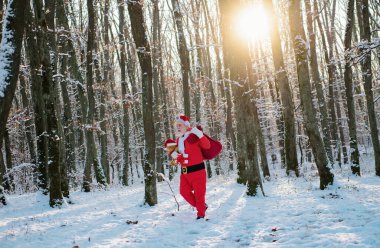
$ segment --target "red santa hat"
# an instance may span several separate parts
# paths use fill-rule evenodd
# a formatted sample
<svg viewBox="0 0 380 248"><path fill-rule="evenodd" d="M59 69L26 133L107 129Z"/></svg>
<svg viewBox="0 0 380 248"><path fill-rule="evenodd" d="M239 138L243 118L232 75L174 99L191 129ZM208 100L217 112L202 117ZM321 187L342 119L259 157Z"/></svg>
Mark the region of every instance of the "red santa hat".
<svg viewBox="0 0 380 248"><path fill-rule="evenodd" d="M188 117L184 115L181 115L176 117L176 122L178 122L182 123L186 126L190 126L190 124L189 117Z"/></svg>
<svg viewBox="0 0 380 248"><path fill-rule="evenodd" d="M172 140L174 139L169 139L167 140L166 140L164 145L165 147L166 148L172 146L176 146L177 145L176 141Z"/></svg>

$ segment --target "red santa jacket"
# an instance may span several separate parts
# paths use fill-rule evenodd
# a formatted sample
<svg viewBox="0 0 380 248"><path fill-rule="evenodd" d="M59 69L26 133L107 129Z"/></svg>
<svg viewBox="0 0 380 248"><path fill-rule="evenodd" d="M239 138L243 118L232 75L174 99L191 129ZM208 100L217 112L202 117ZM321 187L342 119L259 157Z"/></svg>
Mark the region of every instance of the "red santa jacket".
<svg viewBox="0 0 380 248"><path fill-rule="evenodd" d="M180 148L180 153L182 153L184 159L181 162L180 160L181 166L190 166L202 163L204 161L204 157L201 149L206 150L210 149L210 142L206 136L203 136L203 137L199 139L198 137L193 134L190 134L186 137L184 141L184 151L181 151L181 147L179 143L181 138L177 138L176 142L178 147Z"/></svg>

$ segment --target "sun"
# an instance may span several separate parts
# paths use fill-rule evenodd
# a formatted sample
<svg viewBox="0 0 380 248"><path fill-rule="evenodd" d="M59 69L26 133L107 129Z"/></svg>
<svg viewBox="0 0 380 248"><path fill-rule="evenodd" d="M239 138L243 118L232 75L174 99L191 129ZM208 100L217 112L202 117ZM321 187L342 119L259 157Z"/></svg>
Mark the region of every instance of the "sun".
<svg viewBox="0 0 380 248"><path fill-rule="evenodd" d="M266 38L269 32L269 28L268 19L266 12L262 5L250 5L243 9L237 13L234 19L234 29L237 35L243 39L248 40L246 41L252 42L262 40Z"/></svg>

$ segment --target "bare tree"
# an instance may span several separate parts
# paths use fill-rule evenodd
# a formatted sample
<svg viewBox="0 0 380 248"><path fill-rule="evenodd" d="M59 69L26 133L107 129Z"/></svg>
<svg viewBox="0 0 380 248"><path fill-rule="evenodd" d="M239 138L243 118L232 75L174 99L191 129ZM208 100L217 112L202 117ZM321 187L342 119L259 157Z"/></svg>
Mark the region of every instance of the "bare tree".
<svg viewBox="0 0 380 248"><path fill-rule="evenodd" d="M316 35L314 30L313 25L314 12L312 12L311 7L310 0L305 0L305 8L307 12L307 26L309 38L310 48L310 57L311 75L317 95L320 114L321 114L321 122L323 138L324 145L330 162L332 164L334 163L333 154L331 149L331 145L330 130L328 120L328 113L325 99L322 86L322 82L318 66L317 54L316 43Z"/></svg>
<svg viewBox="0 0 380 248"><path fill-rule="evenodd" d="M183 91L184 105L185 115L190 116L190 86L189 82L190 66L190 61L185 36L183 25L181 9L178 0L172 0L172 4L175 22L178 34L178 50L180 58L182 75Z"/></svg>
<svg viewBox="0 0 380 248"><path fill-rule="evenodd" d="M322 139L321 138L318 130L317 121L315 115L315 110L312 103L311 95L311 89L307 56L306 38L303 26L298 24L302 22L302 18L300 4L300 0L292 0L289 5L289 21L292 40L296 61L298 80L300 91L301 102L303 110L304 123L305 127L317 166L320 178L320 189L325 189L328 185L333 183L333 175L328 167L328 162Z"/></svg>
<svg viewBox="0 0 380 248"><path fill-rule="evenodd" d="M87 125L85 129L86 137L86 163L84 173L83 184L83 188L86 193L91 191L92 176L91 175L91 169L93 166L98 184L105 185L106 183L104 175L98 159L96 146L94 138L94 132L96 128L94 127L95 99L93 87L93 53L95 38L95 17L94 2L91 0L87 0L88 16L88 26L87 49L86 58L87 62L86 67L88 107L86 117L87 115L86 122Z"/></svg>
<svg viewBox="0 0 380 248"><path fill-rule="evenodd" d="M294 111L294 104L292 98L292 94L290 88L289 82L284 63L283 53L281 45L281 41L276 17L273 7L272 0L265 0L264 2L268 11L269 15L274 17L273 20L271 30L271 46L274 66L275 68L275 79L278 86L279 86L284 118L284 135L285 143L284 141L285 151L285 162L287 174L288 173L293 170L296 176L300 175L299 174L297 157L296 140L295 126Z"/></svg>
<svg viewBox="0 0 380 248"><path fill-rule="evenodd" d="M375 108L373 94L372 80L371 53L371 49L369 49L367 45L363 45L360 50L364 55L362 59L361 58L362 75L364 82L364 89L366 97L368 116L371 132L371 136L374 154L375 161L376 175L380 177L380 144L378 134L379 136L377 125ZM361 9L358 9L359 13L358 13L362 18L362 25L359 25L360 29L360 35L362 42L366 42L368 44L371 42L371 33L370 20L369 4L368 0L356 0L361 3L360 5Z"/></svg>
<svg viewBox="0 0 380 248"><path fill-rule="evenodd" d="M352 63L350 53L352 37L352 33L354 24L354 0L349 0L347 6L346 24L344 40L345 56L345 66L344 75L345 89L348 112L348 121L350 142L351 158L351 170L353 174L360 175L360 165L359 156L360 156L358 148L356 126L355 105L353 95Z"/></svg>
<svg viewBox="0 0 380 248"><path fill-rule="evenodd" d="M125 45L126 41L124 36L125 22L124 14L125 10L123 1L118 0L119 20L119 26L120 52L120 60L121 82L122 98L123 120L123 156L124 160L123 169L123 185L128 185L129 175L129 131L129 125L128 100L127 95L126 62L126 54L125 56L126 50Z"/></svg>
<svg viewBox="0 0 380 248"><path fill-rule="evenodd" d="M0 59L2 62L1 69L0 67L2 77L0 81L0 141L4 140L3 139L7 121L12 104L16 88L19 72L21 50L22 44L22 40L25 24L24 17L25 9L25 5L27 5L27 1L23 0L13 0L8 3L4 17L4 20L0 51ZM0 203L6 204L6 201L3 192L2 182L5 171L0 171ZM0 142L0 152L1 150L2 142ZM13 47L13 50L8 48Z"/></svg>
<svg viewBox="0 0 380 248"><path fill-rule="evenodd" d="M130 0L128 3L128 10L130 18L132 33L139 59L142 75L142 99L143 119L145 143L144 166L145 188L145 202L151 206L157 204L156 174L155 169L155 133L153 115L153 101L152 78L152 65L150 49L150 45L147 39L147 33L144 25L145 23L143 13L142 2Z"/></svg>

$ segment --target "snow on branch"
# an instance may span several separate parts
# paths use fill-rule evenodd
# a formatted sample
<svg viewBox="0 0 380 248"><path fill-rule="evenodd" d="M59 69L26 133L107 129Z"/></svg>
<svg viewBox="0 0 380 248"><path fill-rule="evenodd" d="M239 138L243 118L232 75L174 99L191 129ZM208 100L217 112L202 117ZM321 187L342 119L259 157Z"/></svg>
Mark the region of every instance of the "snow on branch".
<svg viewBox="0 0 380 248"><path fill-rule="evenodd" d="M9 79L11 68L11 63L12 63L11 59L12 55L15 51L15 48L13 44L14 38L14 32L9 28L10 18L14 16L14 12L11 7L14 0L9 0L5 13L4 18L2 30L2 36L0 48L0 98L3 98L6 89L9 83Z"/></svg>

